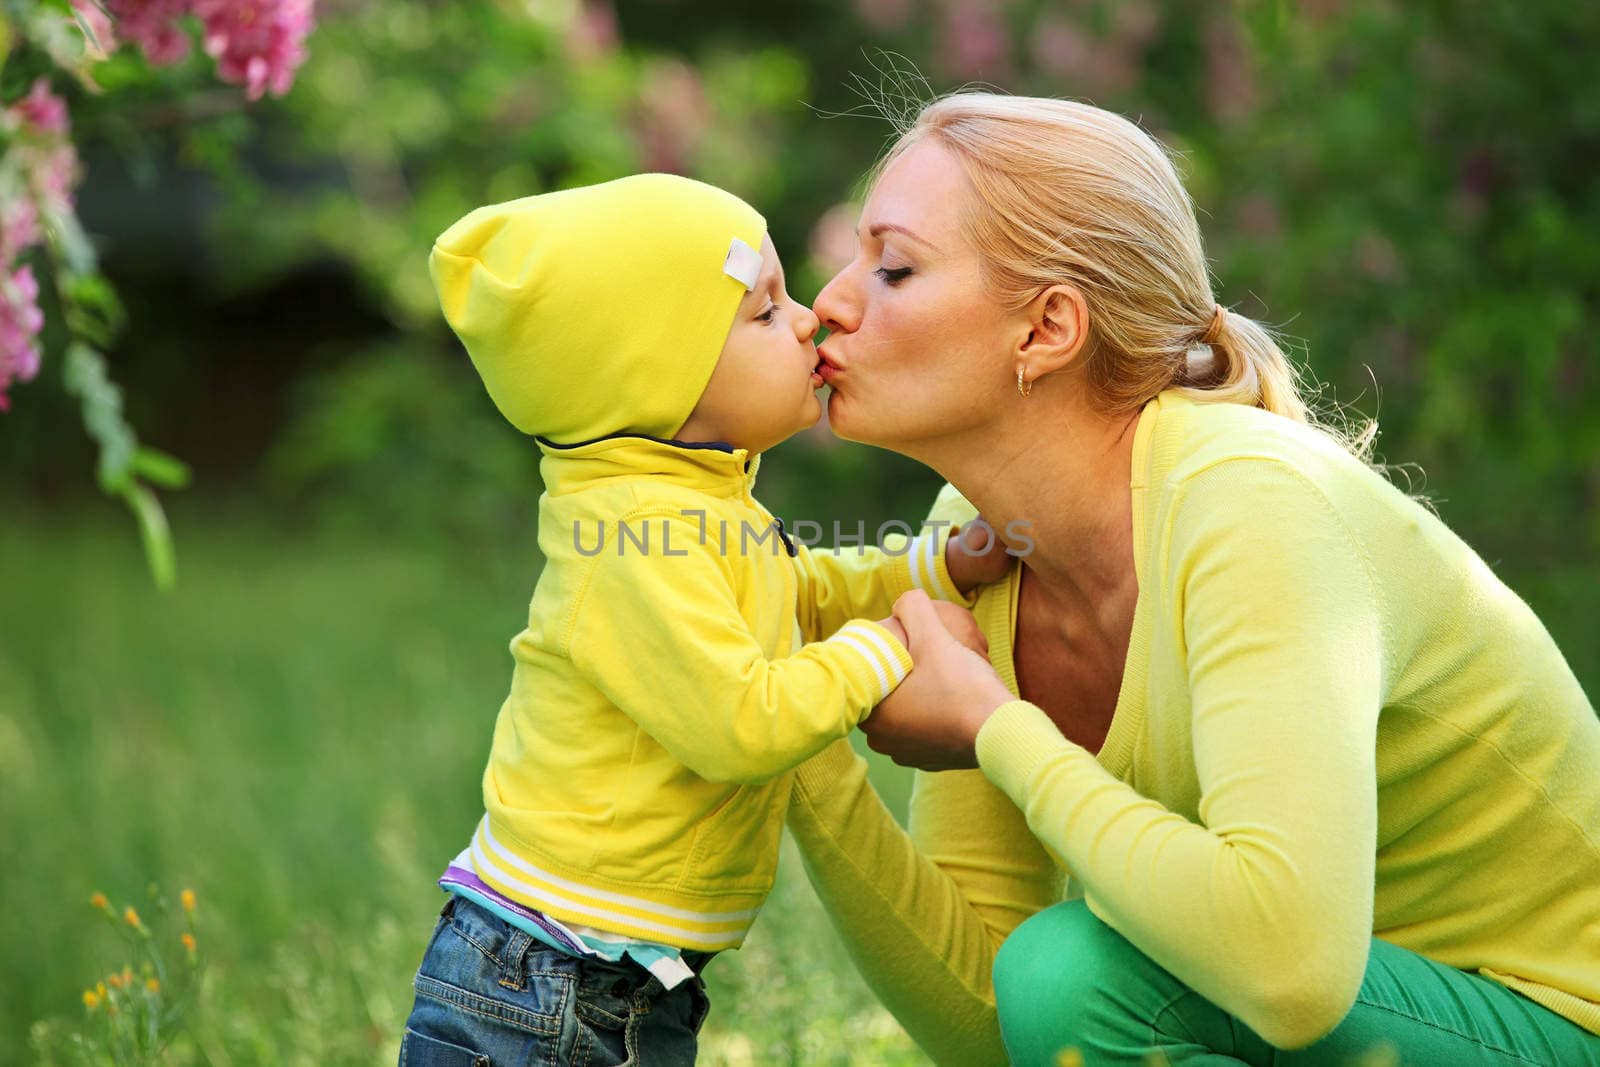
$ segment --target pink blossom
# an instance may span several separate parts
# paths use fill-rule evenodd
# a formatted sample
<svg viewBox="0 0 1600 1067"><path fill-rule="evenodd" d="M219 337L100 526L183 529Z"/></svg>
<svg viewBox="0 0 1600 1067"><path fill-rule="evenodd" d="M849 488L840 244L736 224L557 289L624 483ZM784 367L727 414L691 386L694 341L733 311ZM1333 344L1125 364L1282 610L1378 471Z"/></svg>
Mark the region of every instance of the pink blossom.
<svg viewBox="0 0 1600 1067"><path fill-rule="evenodd" d="M579 60L591 60L612 54L619 44L619 30L616 12L611 3L606 0L589 0L567 31L567 46L570 53Z"/></svg>
<svg viewBox="0 0 1600 1067"><path fill-rule="evenodd" d="M41 205L45 210L58 213L72 210L74 205L73 190L80 180L81 170L76 149L70 141L63 140L58 145L37 155L31 173L34 189Z"/></svg>
<svg viewBox="0 0 1600 1067"><path fill-rule="evenodd" d="M123 37L138 44L151 64L155 66L171 65L184 59L189 53L191 43L188 33L177 21L191 11L191 0L106 0L106 8L116 22L116 27Z"/></svg>
<svg viewBox="0 0 1600 1067"><path fill-rule="evenodd" d="M1282 231L1282 219L1278 204L1273 198L1254 192L1241 198L1235 207L1240 228L1251 237L1264 240L1275 240Z"/></svg>
<svg viewBox="0 0 1600 1067"><path fill-rule="evenodd" d="M1120 93L1130 88L1136 79L1139 44L1131 40L1125 41L1116 37L1101 39L1094 38L1066 18L1046 15L1036 24L1032 38L1032 58L1041 69L1062 80L1075 91L1098 95Z"/></svg>
<svg viewBox="0 0 1600 1067"><path fill-rule="evenodd" d="M1158 9L1146 0L1124 0L1112 10L1112 36L1142 48L1153 40L1159 31L1161 15Z"/></svg>
<svg viewBox="0 0 1600 1067"><path fill-rule="evenodd" d="M841 203L830 208L816 221L809 238L808 252L813 263L819 271L831 275L841 270L855 258L858 248L856 225L860 207L849 203Z"/></svg>
<svg viewBox="0 0 1600 1067"><path fill-rule="evenodd" d="M77 153L69 138L70 122L65 101L52 93L47 79L41 78L35 81L28 94L8 107L5 115L28 135L13 151L36 202L25 206L8 204L0 212L0 247L19 249L38 240L20 241L21 234L37 230L38 211L59 212L70 210L73 204L72 189L79 181L80 171ZM14 254L0 257L0 270L6 269Z"/></svg>
<svg viewBox="0 0 1600 1067"><path fill-rule="evenodd" d="M33 84L29 93L11 106L11 111L36 132L49 135L64 135L68 132L69 124L67 108L63 100L51 92L48 78L40 77Z"/></svg>
<svg viewBox="0 0 1600 1067"><path fill-rule="evenodd" d="M1218 16L1211 20L1204 31L1204 47L1207 69L1207 95L1212 113L1224 124L1231 124L1245 118L1255 110L1259 96L1253 57L1249 44L1238 22L1230 16Z"/></svg>
<svg viewBox="0 0 1600 1067"><path fill-rule="evenodd" d="M98 60L106 58L117 49L118 45L110 19L107 14L95 0L72 0L72 8L85 29L90 56Z"/></svg>
<svg viewBox="0 0 1600 1067"><path fill-rule="evenodd" d="M965 78L985 77L991 80L1003 80L1009 73L1010 36L1001 13L991 0L954 0L945 10L941 34L941 54L944 65L953 74Z"/></svg>
<svg viewBox="0 0 1600 1067"><path fill-rule="evenodd" d="M267 92L280 97L290 88L296 71L306 58L305 39L313 25L313 0L193 0L194 12L202 19L205 51L216 60L219 78L230 83L245 85L247 98L255 101Z"/></svg>
<svg viewBox="0 0 1600 1067"><path fill-rule="evenodd" d="M905 26L913 14L913 0L853 0L853 6L861 19L875 29L886 32L898 30Z"/></svg>
<svg viewBox="0 0 1600 1067"><path fill-rule="evenodd" d="M1044 16L1037 24L1031 37L1033 61L1044 71L1058 77L1067 77L1082 71L1092 59L1093 41L1071 21L1058 16Z"/></svg>
<svg viewBox="0 0 1600 1067"><path fill-rule="evenodd" d="M7 198L0 206L0 264L10 264L24 251L38 243L42 238L37 209L31 197L24 195L15 195Z"/></svg>
<svg viewBox="0 0 1600 1067"><path fill-rule="evenodd" d="M6 391L13 381L24 382L32 380L38 372L40 361L37 336L43 324L43 316L37 304L38 286L30 267L24 265L7 279L0 276L0 336L0 412L9 411L9 400Z"/></svg>
<svg viewBox="0 0 1600 1067"><path fill-rule="evenodd" d="M1369 230L1359 238L1356 248L1356 261L1361 270L1367 277L1380 282L1394 282L1400 277L1403 267L1393 243L1383 234Z"/></svg>
<svg viewBox="0 0 1600 1067"><path fill-rule="evenodd" d="M690 64L675 60L663 60L648 67L643 74L639 94L640 113L638 117L637 132L644 167L649 170L675 173L683 170L696 151L712 121L713 109L699 74Z"/></svg>

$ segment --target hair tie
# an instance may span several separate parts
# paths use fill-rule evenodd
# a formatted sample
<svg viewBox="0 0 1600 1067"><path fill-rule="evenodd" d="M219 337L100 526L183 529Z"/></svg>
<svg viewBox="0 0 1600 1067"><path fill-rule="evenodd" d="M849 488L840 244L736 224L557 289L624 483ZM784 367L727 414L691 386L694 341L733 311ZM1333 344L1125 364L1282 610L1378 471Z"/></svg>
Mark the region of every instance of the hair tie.
<svg viewBox="0 0 1600 1067"><path fill-rule="evenodd" d="M1213 344L1217 339L1224 321L1226 310L1218 303L1209 324L1201 338L1201 343L1208 345Z"/></svg>

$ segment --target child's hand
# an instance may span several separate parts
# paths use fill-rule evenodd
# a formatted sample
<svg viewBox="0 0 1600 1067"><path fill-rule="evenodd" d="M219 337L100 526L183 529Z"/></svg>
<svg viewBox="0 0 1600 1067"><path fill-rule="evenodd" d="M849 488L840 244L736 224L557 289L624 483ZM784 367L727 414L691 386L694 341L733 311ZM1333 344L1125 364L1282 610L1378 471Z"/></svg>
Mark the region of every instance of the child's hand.
<svg viewBox="0 0 1600 1067"><path fill-rule="evenodd" d="M949 636L946 619L922 590L911 590L895 601L895 618L904 621L917 667L860 725L872 750L889 755L899 764L930 770L977 767L975 744L979 731L995 709L1013 698L989 662Z"/></svg>
<svg viewBox="0 0 1600 1067"><path fill-rule="evenodd" d="M959 605L942 601L932 601L934 611L947 631L961 644L983 656L988 657L988 643L971 611Z"/></svg>
<svg viewBox="0 0 1600 1067"><path fill-rule="evenodd" d="M946 630L962 645L981 655L988 656L988 643L971 612L961 606L941 601L932 601L933 610ZM895 616L878 621L895 636L905 648L910 648L908 637L903 626Z"/></svg>
<svg viewBox="0 0 1600 1067"><path fill-rule="evenodd" d="M975 520L959 527L946 543L945 554L946 566L960 593L965 596L979 585L995 582L1005 577L1011 566L1012 558L987 522L979 515Z"/></svg>

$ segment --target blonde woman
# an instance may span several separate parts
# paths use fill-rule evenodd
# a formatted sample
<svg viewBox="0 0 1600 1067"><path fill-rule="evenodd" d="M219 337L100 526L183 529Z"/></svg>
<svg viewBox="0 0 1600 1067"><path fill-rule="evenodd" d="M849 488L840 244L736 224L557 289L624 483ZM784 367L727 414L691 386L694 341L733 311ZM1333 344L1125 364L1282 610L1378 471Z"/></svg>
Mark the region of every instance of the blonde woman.
<svg viewBox="0 0 1600 1067"><path fill-rule="evenodd" d="M865 724L873 748L933 772L918 774L907 837L873 796L860 759L842 741L802 767L790 820L813 880L868 980L917 1041L941 1063L1099 1063L1334 1064L1371 1054L1406 1064L1600 1065L1600 721L1546 629L1462 540L1363 461L1361 442L1312 419L1290 366L1261 326L1216 304L1191 203L1162 148L1130 122L1092 106L968 93L930 104L886 157L860 219L858 256L818 296L834 431L920 459L950 481L931 517L989 520L1019 558L1006 581L986 589L975 610L993 665L948 639L922 599L898 604L919 669Z"/></svg>

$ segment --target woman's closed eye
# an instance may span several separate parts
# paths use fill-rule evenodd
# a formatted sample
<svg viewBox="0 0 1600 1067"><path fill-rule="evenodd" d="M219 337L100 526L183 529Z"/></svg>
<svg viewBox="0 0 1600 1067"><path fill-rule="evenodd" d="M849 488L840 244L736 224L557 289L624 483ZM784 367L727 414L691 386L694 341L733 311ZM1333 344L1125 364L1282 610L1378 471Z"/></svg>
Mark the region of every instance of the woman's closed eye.
<svg viewBox="0 0 1600 1067"><path fill-rule="evenodd" d="M891 268L879 267L874 273L887 284L892 285L897 284L912 273L911 267Z"/></svg>

